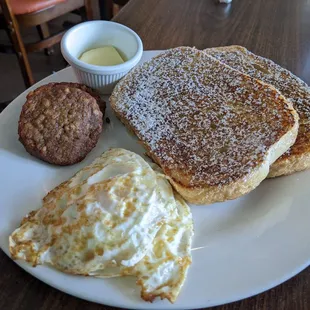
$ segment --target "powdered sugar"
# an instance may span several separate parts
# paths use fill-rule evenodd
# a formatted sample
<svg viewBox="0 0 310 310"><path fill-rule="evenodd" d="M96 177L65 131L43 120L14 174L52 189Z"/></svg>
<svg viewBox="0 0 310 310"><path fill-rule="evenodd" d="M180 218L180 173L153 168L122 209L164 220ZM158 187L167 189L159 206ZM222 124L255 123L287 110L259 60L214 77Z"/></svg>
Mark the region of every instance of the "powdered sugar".
<svg viewBox="0 0 310 310"><path fill-rule="evenodd" d="M209 55L214 57L235 69L247 74L264 82L272 85L280 91L286 98L290 100L300 116L300 124L306 124L310 123L310 88L306 83L289 71L285 69L268 59L256 55L248 51L244 48L236 47L226 47L224 48L213 48L205 50Z"/></svg>
<svg viewBox="0 0 310 310"><path fill-rule="evenodd" d="M238 179L246 177L253 169L263 161L269 148L291 129L294 123L294 119L285 99L275 90L228 67L207 54L192 48L177 48L168 51L129 73L116 87L111 97L112 106L119 117L124 120L145 144L153 157L157 158L164 171L172 177L176 177L176 173L181 174L183 184L187 186L221 185L230 183Z"/></svg>

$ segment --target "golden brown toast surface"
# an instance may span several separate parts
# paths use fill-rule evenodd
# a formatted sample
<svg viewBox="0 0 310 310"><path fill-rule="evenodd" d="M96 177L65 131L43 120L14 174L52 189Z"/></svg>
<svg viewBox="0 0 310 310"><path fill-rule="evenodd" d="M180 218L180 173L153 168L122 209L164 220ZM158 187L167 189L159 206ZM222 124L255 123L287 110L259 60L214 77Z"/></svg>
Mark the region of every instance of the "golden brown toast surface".
<svg viewBox="0 0 310 310"><path fill-rule="evenodd" d="M310 168L310 89L308 85L289 71L285 69L268 59L256 55L252 53L245 48L240 46L226 46L206 49L205 52L233 68L260 80L264 82L272 85L280 91L286 98L290 100L298 113L300 118L299 123L300 124L299 131L295 144L271 166L270 176L278 176L284 174L288 174L305 169Z"/></svg>
<svg viewBox="0 0 310 310"><path fill-rule="evenodd" d="M212 187L218 188L237 182L246 183L249 176L261 165L265 162L269 151L284 135L289 133L292 141L281 154L294 142L297 129L297 116L290 103L274 88L232 69L201 51L191 48L184 47L169 50L132 71L118 83L110 98L111 105L116 114L127 127L134 132L143 143L152 159L160 165L164 171L173 181L174 186L179 185L186 189ZM214 201L214 199L199 199L198 203ZM236 198L228 195L225 199ZM193 198L188 201L196 202Z"/></svg>

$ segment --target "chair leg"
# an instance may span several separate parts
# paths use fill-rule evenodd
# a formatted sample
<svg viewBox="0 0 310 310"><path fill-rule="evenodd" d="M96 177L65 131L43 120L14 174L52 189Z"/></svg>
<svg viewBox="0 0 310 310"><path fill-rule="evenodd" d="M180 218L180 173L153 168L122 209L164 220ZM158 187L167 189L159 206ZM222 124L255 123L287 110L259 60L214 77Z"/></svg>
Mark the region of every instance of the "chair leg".
<svg viewBox="0 0 310 310"><path fill-rule="evenodd" d="M112 19L113 15L113 1L111 0L99 0L99 2L100 18L103 20L108 20Z"/></svg>
<svg viewBox="0 0 310 310"><path fill-rule="evenodd" d="M36 26L40 39L43 40L49 37L50 35L48 25L47 23L44 23L37 26ZM49 48L44 49L46 55L49 55L47 56L54 54L54 49L51 47Z"/></svg>
<svg viewBox="0 0 310 310"><path fill-rule="evenodd" d="M34 84L34 81L31 68L29 62L27 54L21 36L19 29L18 24L15 18L7 1L4 0L0 0L1 7L7 24L7 31L18 59L21 70L24 80L24 82L27 88Z"/></svg>
<svg viewBox="0 0 310 310"><path fill-rule="evenodd" d="M93 20L93 15L92 0L85 0L84 2L86 13L87 20Z"/></svg>
<svg viewBox="0 0 310 310"><path fill-rule="evenodd" d="M27 53L25 50L23 42L21 41L19 36L16 35L16 31L13 29L10 34L11 40L18 59L24 81L26 88L27 88L34 84L35 83L32 72L29 62Z"/></svg>
<svg viewBox="0 0 310 310"><path fill-rule="evenodd" d="M118 14L121 8L119 5L115 4L113 4L113 17Z"/></svg>

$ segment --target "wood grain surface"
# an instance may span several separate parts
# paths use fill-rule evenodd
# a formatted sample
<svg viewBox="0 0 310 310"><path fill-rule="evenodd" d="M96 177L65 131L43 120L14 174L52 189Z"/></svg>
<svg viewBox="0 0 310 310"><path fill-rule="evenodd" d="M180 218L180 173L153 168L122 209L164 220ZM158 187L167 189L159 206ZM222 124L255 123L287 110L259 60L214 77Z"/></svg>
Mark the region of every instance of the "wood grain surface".
<svg viewBox="0 0 310 310"><path fill-rule="evenodd" d="M184 45L194 46L201 48L234 44L241 44L256 53L272 59L301 77L309 84L310 80L310 0L233 0L232 5L218 4L212 0L131 0L120 13L116 16L115 21L122 23L132 28L141 36L145 49L164 49ZM111 310L116 308L94 304L65 294L50 287L29 275L13 263L4 253L0 250L0 309L7 310L42 310L62 310L66 309L75 310ZM308 268L294 278L275 288L259 295L237 302L211 309L224 310L262 310L287 309L306 310L310 309L310 268Z"/></svg>

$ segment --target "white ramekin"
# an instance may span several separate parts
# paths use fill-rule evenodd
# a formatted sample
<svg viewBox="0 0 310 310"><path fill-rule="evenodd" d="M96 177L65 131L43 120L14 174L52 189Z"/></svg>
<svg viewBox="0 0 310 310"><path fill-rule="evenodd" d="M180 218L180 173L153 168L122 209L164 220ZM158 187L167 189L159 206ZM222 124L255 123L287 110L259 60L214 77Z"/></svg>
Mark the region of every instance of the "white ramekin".
<svg viewBox="0 0 310 310"><path fill-rule="evenodd" d="M143 51L143 46L140 37L131 29L123 25L113 22L99 20L86 22L76 25L66 32L61 41L61 51L63 56L72 67L79 81L84 84L97 90L102 94L110 94L116 83L134 67L141 59ZM88 64L79 60L82 53L91 49L104 46L105 45L111 45L117 48L122 54L126 61L122 64L111 66L99 66Z"/></svg>

